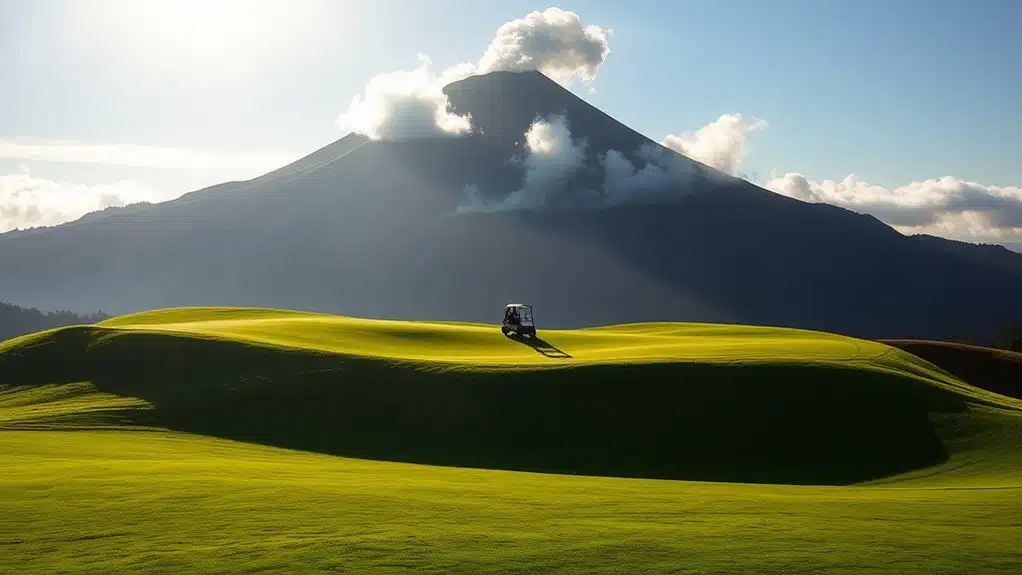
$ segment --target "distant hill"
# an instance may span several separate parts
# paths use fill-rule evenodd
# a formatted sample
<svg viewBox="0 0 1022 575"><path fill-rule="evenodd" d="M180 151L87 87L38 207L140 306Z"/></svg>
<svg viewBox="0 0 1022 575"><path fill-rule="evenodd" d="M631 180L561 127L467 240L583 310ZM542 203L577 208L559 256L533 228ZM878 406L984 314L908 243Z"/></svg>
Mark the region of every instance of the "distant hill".
<svg viewBox="0 0 1022 575"><path fill-rule="evenodd" d="M91 314L81 315L65 310L49 312L44 312L34 308L28 309L0 301L0 341L23 335L57 327L95 323L109 318L110 316L102 312Z"/></svg>
<svg viewBox="0 0 1022 575"><path fill-rule="evenodd" d="M60 226L0 236L0 269L19 271L0 275L0 293L12 301L43 308L102 309L115 314L186 305L257 306L322 311L363 317L497 322L505 302L533 302L540 327L564 328L643 321L702 321L800 327L867 337L947 339L962 333L990 333L1008 317L1022 315L1022 254L933 238L907 237L869 215L785 197L672 152L617 121L538 72L494 72L453 83L445 88L456 114L470 113L479 132L469 136L385 142L351 134L300 160L253 180L220 184L164 203L105 213ZM600 210L562 204L537 211L458 213L472 188L483 201L504 201L531 181L523 153L524 135L536 118L566 117L573 137L586 144L578 167L546 187L553 195L622 200ZM610 156L617 157L614 196L610 196Z"/></svg>

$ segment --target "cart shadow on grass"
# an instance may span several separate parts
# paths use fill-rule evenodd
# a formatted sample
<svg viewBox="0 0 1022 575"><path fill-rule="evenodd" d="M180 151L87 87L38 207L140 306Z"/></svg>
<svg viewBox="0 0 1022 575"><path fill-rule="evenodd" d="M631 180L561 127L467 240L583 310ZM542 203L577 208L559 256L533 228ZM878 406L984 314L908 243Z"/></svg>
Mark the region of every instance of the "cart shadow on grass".
<svg viewBox="0 0 1022 575"><path fill-rule="evenodd" d="M506 337L512 340L532 348L538 353L549 358L560 359L565 359L572 358L571 355L537 336L525 337L515 334L511 334Z"/></svg>
<svg viewBox="0 0 1022 575"><path fill-rule="evenodd" d="M560 359L566 359L572 356L537 336L536 327L533 314L533 306L529 304L512 303L505 305L505 311L501 326L501 331L504 336L530 347L539 353L549 358Z"/></svg>

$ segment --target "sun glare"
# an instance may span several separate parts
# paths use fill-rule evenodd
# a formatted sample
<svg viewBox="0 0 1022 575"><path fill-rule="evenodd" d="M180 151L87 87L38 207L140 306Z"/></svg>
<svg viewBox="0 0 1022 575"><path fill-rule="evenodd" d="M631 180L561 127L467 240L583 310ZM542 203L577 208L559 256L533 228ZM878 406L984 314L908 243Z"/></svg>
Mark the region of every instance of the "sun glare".
<svg viewBox="0 0 1022 575"><path fill-rule="evenodd" d="M157 66L183 66L189 69L230 66L240 69L255 66L262 60L285 51L294 43L303 39L324 19L324 0L100 0L82 4L88 8L75 16L75 25L82 24L119 55L142 60L146 64Z"/></svg>

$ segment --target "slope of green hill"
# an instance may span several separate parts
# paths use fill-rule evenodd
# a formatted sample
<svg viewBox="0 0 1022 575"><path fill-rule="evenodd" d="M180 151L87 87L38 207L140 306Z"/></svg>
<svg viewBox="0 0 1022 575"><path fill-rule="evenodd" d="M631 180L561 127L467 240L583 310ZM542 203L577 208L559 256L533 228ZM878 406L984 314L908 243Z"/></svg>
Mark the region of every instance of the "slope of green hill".
<svg viewBox="0 0 1022 575"><path fill-rule="evenodd" d="M504 338L493 325L376 321L276 310L196 308L164 310L33 334L0 344L0 566L2 572L195 572L371 570L379 572L779 572L1018 572L1022 567L1017 509L1022 499L1022 401L972 387L920 358L880 343L800 330L697 324L637 324L568 331L540 331L540 341L526 343Z"/></svg>

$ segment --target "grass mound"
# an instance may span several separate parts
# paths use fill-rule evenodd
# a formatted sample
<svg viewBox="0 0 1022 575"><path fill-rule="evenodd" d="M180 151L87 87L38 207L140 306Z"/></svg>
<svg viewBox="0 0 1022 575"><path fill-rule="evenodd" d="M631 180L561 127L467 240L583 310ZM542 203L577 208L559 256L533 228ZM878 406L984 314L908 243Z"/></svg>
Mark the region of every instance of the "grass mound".
<svg viewBox="0 0 1022 575"><path fill-rule="evenodd" d="M697 324L638 324L568 331L541 331L542 340L525 343L505 338L491 325L360 320L319 314L257 309L189 308L128 315L97 324L42 332L0 344L0 382L9 385L6 395L25 403L22 394L85 382L90 386L80 403L99 402L118 424L161 428L329 454L418 463L609 476L795 484L849 484L961 465L1002 476L1017 468L1010 456L986 456L1000 429L1018 430L1019 401L970 386L917 357L879 343L802 330ZM86 422L63 412L58 419L34 418L35 425L95 425L96 409ZM17 416L9 415L0 425L25 425Z"/></svg>
<svg viewBox="0 0 1022 575"><path fill-rule="evenodd" d="M503 338L495 327L470 324L377 322L273 310L183 309L121 317L98 325L51 330L0 344L0 572L39 573L185 572L690 573L1018 573L1022 568L1018 509L1022 502L1022 402L967 385L931 363L883 344L797 330L684 324L641 324L562 332L540 331L544 341L525 343ZM706 482L523 473L451 465L713 481ZM851 487L723 483L718 480L802 483L860 483ZM446 464L428 466L370 459Z"/></svg>
<svg viewBox="0 0 1022 575"><path fill-rule="evenodd" d="M936 365L972 385L1014 398L1022 399L1022 353L979 346L940 341L902 339L900 340L883 340L883 343L902 349Z"/></svg>

